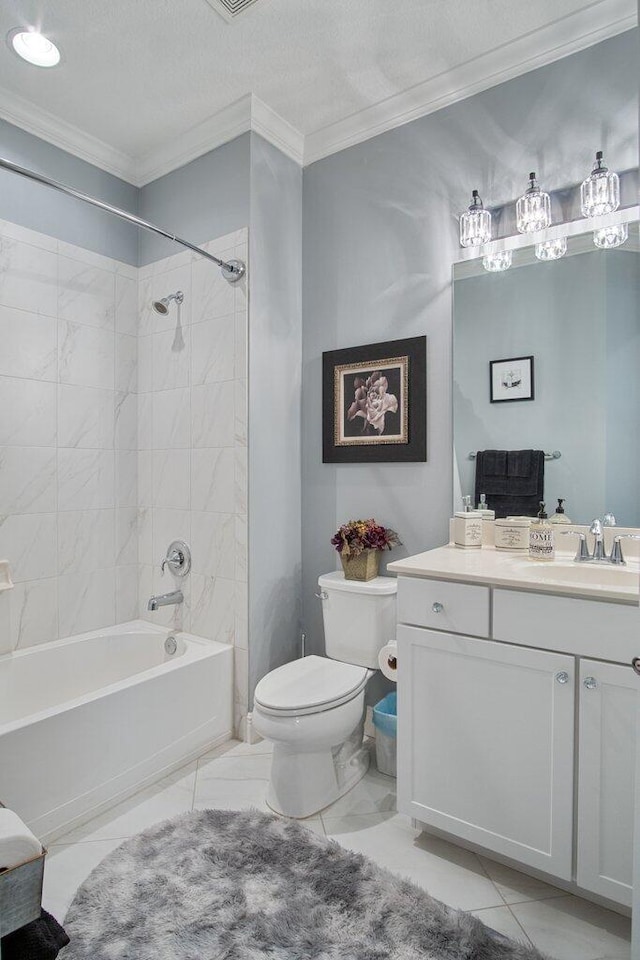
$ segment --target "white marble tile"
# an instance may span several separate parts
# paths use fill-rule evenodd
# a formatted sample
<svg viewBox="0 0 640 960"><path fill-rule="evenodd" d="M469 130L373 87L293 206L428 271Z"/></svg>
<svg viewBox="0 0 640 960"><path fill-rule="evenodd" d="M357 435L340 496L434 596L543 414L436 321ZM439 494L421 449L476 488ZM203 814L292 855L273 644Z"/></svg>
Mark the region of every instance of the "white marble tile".
<svg viewBox="0 0 640 960"><path fill-rule="evenodd" d="M137 391L137 370L138 362L137 357L138 345L137 338L117 333L115 337L115 390L123 392L132 393Z"/></svg>
<svg viewBox="0 0 640 960"><path fill-rule="evenodd" d="M258 754L247 754L243 756L232 755L228 753L216 758L201 758L198 762L198 780L211 779L234 780L253 780L260 779L268 783L271 772L272 755L268 753Z"/></svg>
<svg viewBox="0 0 640 960"><path fill-rule="evenodd" d="M9 591L0 592L0 656L13 652L13 640L11 632L11 604Z"/></svg>
<svg viewBox="0 0 640 960"><path fill-rule="evenodd" d="M53 317L57 315L57 255L51 251L36 247L22 242L0 237L0 304Z"/></svg>
<svg viewBox="0 0 640 960"><path fill-rule="evenodd" d="M55 512L46 514L8 515L0 515L0 558L9 559L13 581L34 580L54 577L57 573L57 526Z"/></svg>
<svg viewBox="0 0 640 960"><path fill-rule="evenodd" d="M235 517L231 514L221 514L194 512L192 516L192 569L194 573L212 577L221 577L231 580L235 579L235 558L236 554L235 533Z"/></svg>
<svg viewBox="0 0 640 960"><path fill-rule="evenodd" d="M160 450L186 448L190 447L190 432L189 389L184 387L179 389L163 391L152 394L153 423L152 427L153 449Z"/></svg>
<svg viewBox="0 0 640 960"><path fill-rule="evenodd" d="M51 382L0 376L0 445L41 446L56 446L56 384Z"/></svg>
<svg viewBox="0 0 640 960"><path fill-rule="evenodd" d="M16 583L10 597L11 637L13 648L22 648L53 640L58 637L58 615L57 580L53 578Z"/></svg>
<svg viewBox="0 0 640 960"><path fill-rule="evenodd" d="M139 284L139 332L143 337L163 330L170 330L175 326L178 315L181 323L185 326L191 324L192 306L191 262L187 254L183 261L170 259L175 266L146 276L142 272ZM179 305L172 301L167 316L159 315L153 310L152 301L160 300L181 290L184 295L183 303ZM162 264L157 264L156 267L160 268Z"/></svg>
<svg viewBox="0 0 640 960"><path fill-rule="evenodd" d="M473 911L491 907L504 906L504 902L492 882L488 879L475 855L444 841L422 834L412 828L409 820L401 815L379 814L353 815L338 819L330 817L331 807L321 815L327 834L347 848L371 857L375 862L412 881L438 899L454 907Z"/></svg>
<svg viewBox="0 0 640 960"><path fill-rule="evenodd" d="M71 448L112 449L114 445L114 393L110 390L64 384L59 384L58 389L58 447Z"/></svg>
<svg viewBox="0 0 640 960"><path fill-rule="evenodd" d="M65 383L114 390L114 335L113 331L60 320L59 326L58 346L58 371L60 383Z"/></svg>
<svg viewBox="0 0 640 960"><path fill-rule="evenodd" d="M242 446L247 446L248 420L248 405L247 380L235 380L234 387L235 400L234 404L235 420L235 444Z"/></svg>
<svg viewBox="0 0 640 960"><path fill-rule="evenodd" d="M177 632L183 631L191 632L191 594L192 588L191 577L183 578L177 577L168 571L163 574L160 568L160 561L165 554L170 541L163 545L158 555L157 562L151 568L151 592L145 596L141 596L140 600L145 609L143 618L161 626L166 626ZM153 612L146 609L146 603L151 595L156 595L178 590L183 593L183 602L179 604L164 606Z"/></svg>
<svg viewBox="0 0 640 960"><path fill-rule="evenodd" d="M225 259L228 257L235 256L235 248L238 244L242 244L246 238L246 228L240 228L240 229L210 240L201 245L203 249L212 254L220 259ZM192 253L192 260L196 261L200 259L197 253Z"/></svg>
<svg viewBox="0 0 640 960"><path fill-rule="evenodd" d="M153 391L153 361L154 335L138 338L138 349L137 354L138 358L137 381L137 385L138 393L149 393Z"/></svg>
<svg viewBox="0 0 640 960"><path fill-rule="evenodd" d="M106 627L115 624L115 567L108 568L65 575L58 577L59 629L62 637Z"/></svg>
<svg viewBox="0 0 640 960"><path fill-rule="evenodd" d="M138 618L138 565L118 566L115 571L116 581L116 623L124 623Z"/></svg>
<svg viewBox="0 0 640 960"><path fill-rule="evenodd" d="M154 395L151 393L138 394L138 450L152 450L154 445L153 426L153 417Z"/></svg>
<svg viewBox="0 0 640 960"><path fill-rule="evenodd" d="M115 467L113 450L58 449L58 511L98 509L115 506Z"/></svg>
<svg viewBox="0 0 640 960"><path fill-rule="evenodd" d="M365 777L344 796L335 802L330 809L330 817L342 817L360 814L381 813L396 813L396 780L381 773L371 765Z"/></svg>
<svg viewBox="0 0 640 960"><path fill-rule="evenodd" d="M0 305L0 342L2 346L0 353L0 375L50 381L55 381L57 377L57 321L49 316L38 316L20 309L14 309Z"/></svg>
<svg viewBox="0 0 640 960"><path fill-rule="evenodd" d="M227 381L234 379L235 365L235 333L234 316L230 315L225 317L194 324L191 331L191 384L200 384Z"/></svg>
<svg viewBox="0 0 640 960"><path fill-rule="evenodd" d="M153 487L153 498L152 502L154 507L188 510L190 506L190 454L188 450L175 449L173 450L152 451Z"/></svg>
<svg viewBox="0 0 640 960"><path fill-rule="evenodd" d="M266 793L267 785L264 780L210 780L198 778L195 794L194 809L229 809L234 810L257 809L267 813L271 813L266 803Z"/></svg>
<svg viewBox="0 0 640 960"><path fill-rule="evenodd" d="M168 390L188 386L190 378L190 328L184 324L176 324L173 328L155 334L151 337L152 371L152 386L154 391ZM145 343L145 351L149 347Z"/></svg>
<svg viewBox="0 0 640 960"><path fill-rule="evenodd" d="M236 441L235 400L235 388L234 381L193 386L191 392L191 434L193 447L233 447Z"/></svg>
<svg viewBox="0 0 640 960"><path fill-rule="evenodd" d="M226 743L208 752L201 757L200 760L210 759L220 756L226 756L230 758L248 756L264 755L273 753L273 744L269 741L261 740L256 743L252 744L236 740L231 740Z"/></svg>
<svg viewBox="0 0 640 960"><path fill-rule="evenodd" d="M626 960L630 957L630 920L587 901L571 896L512 904L510 909L534 945L542 952L550 954L556 960L599 960L603 958Z"/></svg>
<svg viewBox="0 0 640 960"><path fill-rule="evenodd" d="M214 578L193 574L191 578L192 597L191 606L191 626L193 633L204 638L232 644L235 625L235 585L233 581L220 578Z"/></svg>
<svg viewBox="0 0 640 960"><path fill-rule="evenodd" d="M507 905L525 901L546 899L558 896L566 896L566 892L558 888L484 857L479 857L483 867L498 889Z"/></svg>
<svg viewBox="0 0 640 960"><path fill-rule="evenodd" d="M137 526L138 530L138 561L142 564L151 565L155 562L155 557L153 549L153 511L151 507L140 507L138 510Z"/></svg>
<svg viewBox="0 0 640 960"><path fill-rule="evenodd" d="M112 273L121 273L125 276L135 279L137 271L135 267L122 261L117 260L95 251L60 240L57 248L60 256L72 259L82 264Z"/></svg>
<svg viewBox="0 0 640 960"><path fill-rule="evenodd" d="M115 322L116 330L120 333L136 336L138 329L138 285L137 280L118 274L115 283Z"/></svg>
<svg viewBox="0 0 640 960"><path fill-rule="evenodd" d="M0 448L0 499L3 515L26 513L48 513L56 510L56 452L54 448L9 446Z"/></svg>
<svg viewBox="0 0 640 960"><path fill-rule="evenodd" d="M58 517L58 573L62 575L89 572L115 564L115 513L113 509L89 510L59 512Z"/></svg>
<svg viewBox="0 0 640 960"><path fill-rule="evenodd" d="M92 871L106 856L120 845L121 839L90 843L55 844L50 847L46 862L42 903L45 909L62 922L79 886L84 882Z"/></svg>
<svg viewBox="0 0 640 960"><path fill-rule="evenodd" d="M192 449L191 454L191 504L193 510L208 512L233 513L236 507L235 490L235 452L233 448L222 448L220 449Z"/></svg>
<svg viewBox="0 0 640 960"><path fill-rule="evenodd" d="M153 543L153 562L159 568L161 561L165 556L168 546L173 540L181 539L189 543L191 538L191 516L189 511L160 508L154 508L152 513ZM167 583L172 579L168 572L163 580ZM172 590L173 586L167 586L166 590Z"/></svg>
<svg viewBox="0 0 640 960"><path fill-rule="evenodd" d="M115 452L115 505L121 507L136 507L138 503L137 481L138 477L138 454L134 451L120 451Z"/></svg>
<svg viewBox="0 0 640 960"><path fill-rule="evenodd" d="M58 257L58 318L100 328L113 329L115 322L115 273L63 256Z"/></svg>
<svg viewBox="0 0 640 960"><path fill-rule="evenodd" d="M192 294L193 298L192 317L192 322L196 323L226 316L234 311L234 290L235 284L229 283L224 277L220 269L208 261L202 258L197 258L192 265ZM233 249L226 249L220 257L225 260L233 258Z"/></svg>
<svg viewBox="0 0 640 960"><path fill-rule="evenodd" d="M138 445L138 396L133 393L114 393L115 435L114 443L117 450L137 451Z"/></svg>
<svg viewBox="0 0 640 960"><path fill-rule="evenodd" d="M530 948L531 943L507 905L502 907L495 907L476 911L472 911L475 916L482 921L485 925L511 939L524 944Z"/></svg>
<svg viewBox="0 0 640 960"><path fill-rule="evenodd" d="M151 507L153 503L153 451L147 450L143 450L138 453L137 461L138 485L138 505L141 507Z"/></svg>
<svg viewBox="0 0 640 960"><path fill-rule="evenodd" d="M136 563L138 559L138 529L137 524L138 512L136 507L119 508L115 512L115 562L118 567ZM104 556L109 557L108 552Z"/></svg>
<svg viewBox="0 0 640 960"><path fill-rule="evenodd" d="M152 566L141 561L138 566L138 618L147 620L151 615L147 609L148 600L153 594L153 570Z"/></svg>
<svg viewBox="0 0 640 960"><path fill-rule="evenodd" d="M236 580L235 599L235 634L234 643L237 648L248 649L248 594L247 583Z"/></svg>
<svg viewBox="0 0 640 960"><path fill-rule="evenodd" d="M0 220L0 236L7 239L20 241L55 253L58 251L58 242L57 238L35 231L13 222L4 220Z"/></svg>
<svg viewBox="0 0 640 960"><path fill-rule="evenodd" d="M192 810L196 775L196 762L194 761L176 771L114 806L105 813L98 816L60 838L59 843L80 842L84 843L116 839L125 839L131 837L161 821Z"/></svg>
<svg viewBox="0 0 640 960"><path fill-rule="evenodd" d="M244 736L245 731L246 717L248 710L248 649L234 647L234 728L237 736Z"/></svg>
<svg viewBox="0 0 640 960"><path fill-rule="evenodd" d="M234 326L234 378L241 380L248 381L248 353L247 349L248 331L248 323L247 312L235 313L233 320Z"/></svg>
<svg viewBox="0 0 640 960"><path fill-rule="evenodd" d="M234 508L236 513L242 515L246 515L248 510L248 451L246 447L235 447L234 452Z"/></svg>
<svg viewBox="0 0 640 960"><path fill-rule="evenodd" d="M246 582L248 578L248 524L246 515L236 515L235 522L235 541L236 545L235 556L235 568L234 577L236 581Z"/></svg>

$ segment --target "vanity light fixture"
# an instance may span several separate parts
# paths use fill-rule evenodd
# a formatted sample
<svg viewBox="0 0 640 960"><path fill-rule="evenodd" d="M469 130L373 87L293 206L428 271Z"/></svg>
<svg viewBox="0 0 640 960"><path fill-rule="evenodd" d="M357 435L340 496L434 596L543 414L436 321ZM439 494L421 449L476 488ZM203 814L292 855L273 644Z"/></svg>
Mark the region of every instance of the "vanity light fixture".
<svg viewBox="0 0 640 960"><path fill-rule="evenodd" d="M473 189L472 194L472 202L465 213L459 217L460 237L460 246L465 247L479 246L491 240L491 213L484 209L478 190Z"/></svg>
<svg viewBox="0 0 640 960"><path fill-rule="evenodd" d="M537 183L535 171L529 174L529 188L518 200L516 204L516 223L518 231L525 234L534 233L547 227L551 224L551 217L550 198L549 194L541 190Z"/></svg>
<svg viewBox="0 0 640 960"><path fill-rule="evenodd" d="M10 46L19 57L33 65L45 68L54 67L60 63L61 55L57 46L35 28L24 30L17 28L9 32L7 39Z"/></svg>
<svg viewBox="0 0 640 960"><path fill-rule="evenodd" d="M628 238L628 225L625 223L603 228L594 231L593 235L593 239L595 246L601 249L612 249L621 246Z"/></svg>
<svg viewBox="0 0 640 960"><path fill-rule="evenodd" d="M609 170L603 161L603 152L598 150L591 174L581 183L581 209L584 216L588 218L607 214L613 212L618 208L620 201L619 177L616 173Z"/></svg>
<svg viewBox="0 0 640 960"><path fill-rule="evenodd" d="M535 255L538 260L543 261L548 261L557 260L563 257L567 251L567 238L563 237L555 240L550 240L535 244Z"/></svg>
<svg viewBox="0 0 640 960"><path fill-rule="evenodd" d="M482 264L485 270L489 272L503 272L509 269L512 264L512 251L507 250L492 254L486 255L482 260Z"/></svg>

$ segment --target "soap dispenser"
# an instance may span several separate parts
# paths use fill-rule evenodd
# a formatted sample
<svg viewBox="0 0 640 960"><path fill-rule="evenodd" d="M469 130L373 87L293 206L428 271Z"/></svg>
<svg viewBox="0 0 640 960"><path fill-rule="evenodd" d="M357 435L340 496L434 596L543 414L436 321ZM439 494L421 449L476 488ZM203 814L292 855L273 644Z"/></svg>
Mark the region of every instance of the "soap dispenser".
<svg viewBox="0 0 640 960"><path fill-rule="evenodd" d="M565 513L563 503L564 505L564 499L559 498L556 512L549 518L549 522L553 524L570 524L571 522L570 518Z"/></svg>
<svg viewBox="0 0 640 960"><path fill-rule="evenodd" d="M483 493L481 493L477 507L477 512L481 513L484 519L491 520L495 520L495 510L489 508L488 504L486 500L486 495Z"/></svg>
<svg viewBox="0 0 640 960"><path fill-rule="evenodd" d="M471 509L471 496L463 496L463 511L456 512L454 518L454 542L456 546L466 548L478 548L482 546L482 514Z"/></svg>
<svg viewBox="0 0 640 960"><path fill-rule="evenodd" d="M555 555L554 534L554 527L549 522L545 509L545 503L540 500L540 509L536 519L531 523L529 533L529 558L538 561L552 561Z"/></svg>

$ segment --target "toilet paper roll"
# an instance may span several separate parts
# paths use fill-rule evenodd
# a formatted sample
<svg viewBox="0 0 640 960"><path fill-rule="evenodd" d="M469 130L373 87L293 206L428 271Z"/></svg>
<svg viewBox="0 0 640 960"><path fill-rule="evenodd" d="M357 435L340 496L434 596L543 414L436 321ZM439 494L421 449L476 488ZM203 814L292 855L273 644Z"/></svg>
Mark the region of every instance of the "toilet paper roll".
<svg viewBox="0 0 640 960"><path fill-rule="evenodd" d="M397 682L397 645L396 641L392 641L381 648L378 657L379 667L383 675L388 679L394 682Z"/></svg>
<svg viewBox="0 0 640 960"><path fill-rule="evenodd" d="M35 836L14 812L6 808L0 808L0 868L7 869L34 858L42 853L42 845Z"/></svg>

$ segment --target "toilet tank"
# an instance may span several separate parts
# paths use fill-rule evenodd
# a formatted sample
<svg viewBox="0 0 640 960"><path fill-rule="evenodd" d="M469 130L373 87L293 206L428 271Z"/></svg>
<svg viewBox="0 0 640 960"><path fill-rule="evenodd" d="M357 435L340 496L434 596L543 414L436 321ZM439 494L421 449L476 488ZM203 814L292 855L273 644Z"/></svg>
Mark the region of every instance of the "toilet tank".
<svg viewBox="0 0 640 960"><path fill-rule="evenodd" d="M322 602L326 656L333 659L373 669L378 669L378 654L382 646L394 639L396 634L396 607L397 579L389 577L377 577L367 581L345 580L342 571L319 576L318 583L322 597Z"/></svg>

